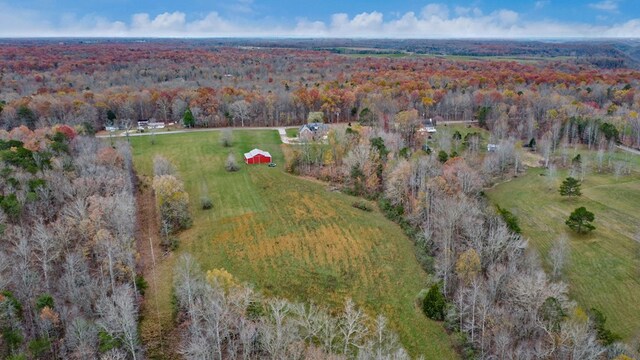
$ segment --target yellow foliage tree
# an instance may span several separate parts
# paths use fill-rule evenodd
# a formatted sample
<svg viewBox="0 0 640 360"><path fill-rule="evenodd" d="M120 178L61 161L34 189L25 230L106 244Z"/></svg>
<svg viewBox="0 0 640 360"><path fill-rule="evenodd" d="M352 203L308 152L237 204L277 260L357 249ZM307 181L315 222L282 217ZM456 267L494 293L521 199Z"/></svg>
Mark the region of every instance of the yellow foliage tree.
<svg viewBox="0 0 640 360"><path fill-rule="evenodd" d="M189 212L189 194L184 189L184 184L173 175L162 175L160 176L155 176L153 182L153 188L155 192L157 204L163 223L171 227L170 232L189 227L191 223L191 218Z"/></svg>
<svg viewBox="0 0 640 360"><path fill-rule="evenodd" d="M480 258L478 254L475 249L471 248L461 253L456 264L455 269L457 275L463 283L468 284L480 273L481 269L481 263Z"/></svg>
<svg viewBox="0 0 640 360"><path fill-rule="evenodd" d="M208 270L206 274L206 280L213 286L220 286L226 292L233 288L239 287L240 286L238 282L233 275L223 268Z"/></svg>

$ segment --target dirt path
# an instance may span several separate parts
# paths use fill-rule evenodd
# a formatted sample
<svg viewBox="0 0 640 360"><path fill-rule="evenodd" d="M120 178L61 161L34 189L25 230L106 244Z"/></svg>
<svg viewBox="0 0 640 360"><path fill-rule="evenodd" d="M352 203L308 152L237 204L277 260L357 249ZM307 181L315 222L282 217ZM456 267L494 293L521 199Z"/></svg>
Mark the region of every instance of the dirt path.
<svg viewBox="0 0 640 360"><path fill-rule="evenodd" d="M279 134L282 142L284 144L299 144L298 142L298 138L289 138L286 132L286 128L284 127L280 127L278 128L277 129Z"/></svg>
<svg viewBox="0 0 640 360"><path fill-rule="evenodd" d="M640 150L639 150L625 146L621 145L618 145L617 147L622 150L636 155L640 155Z"/></svg>
<svg viewBox="0 0 640 360"><path fill-rule="evenodd" d="M162 282L171 281L171 279L163 279L158 276L158 267L163 261L162 250L159 244L159 225L157 219L155 201L149 179L139 177L136 195L137 215L138 224L137 235L138 267L148 284L141 309L140 336L148 359L179 359L177 342L178 337L171 321L171 314L166 314L166 310L159 303L161 289L163 286Z"/></svg>

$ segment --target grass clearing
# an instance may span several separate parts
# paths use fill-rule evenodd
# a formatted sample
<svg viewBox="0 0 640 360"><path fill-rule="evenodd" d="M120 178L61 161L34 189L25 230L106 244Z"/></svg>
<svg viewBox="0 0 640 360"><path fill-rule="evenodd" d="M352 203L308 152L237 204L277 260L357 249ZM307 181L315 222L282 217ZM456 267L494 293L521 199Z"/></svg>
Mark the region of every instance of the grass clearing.
<svg viewBox="0 0 640 360"><path fill-rule="evenodd" d="M315 302L335 308L341 307L346 297L350 297L369 312L382 312L388 317L406 348L414 355L423 354L428 358L448 359L458 357L452 349L451 340L441 325L426 318L415 304L416 295L426 286L427 275L418 265L412 244L397 225L387 219L378 211L366 212L353 207L353 202L359 199L340 193L328 191L324 185L287 174L281 166L284 162L279 135L276 130L235 130L234 145L230 150L221 147L218 132L178 134L156 138L156 144L152 146L150 137L131 138L136 169L142 175L151 176L153 155L162 154L176 164L191 199L194 227L180 234L181 243L178 250L161 261L157 269L159 284L156 291L149 291L148 304L158 302L164 329L171 325L171 280L174 263L181 252L188 252L196 256L204 269L224 268L241 280L253 284L266 295L281 296L294 300ZM270 168L265 165L244 165L237 174L224 171L224 161L231 150L241 162L243 153L255 147L270 151L278 167ZM204 188L213 202L213 210L201 210L198 205ZM158 317L146 316L141 327L151 327Z"/></svg>
<svg viewBox="0 0 640 360"><path fill-rule="evenodd" d="M298 136L298 132L299 128L297 127L290 127L285 129L287 136L288 137L292 138L296 138Z"/></svg>
<svg viewBox="0 0 640 360"><path fill-rule="evenodd" d="M593 307L600 309L607 317L607 326L628 341L635 340L640 334L640 278L640 244L633 238L640 230L640 175L637 171L617 179L612 174L588 174L582 186L583 195L576 199L566 199L559 196L558 189L561 181L568 176L567 171L559 171L555 180L543 175L545 170L536 168L528 170L527 174L499 185L487 192L492 202L511 211L518 216L524 234L534 249L538 250L544 263L548 270L548 253L554 242L562 235L568 236L570 247L569 263L565 268L563 280L570 285L570 296L586 309ZM595 231L588 235L579 235L569 229L564 223L570 213L579 206L584 206L595 214ZM614 157L627 157L623 153Z"/></svg>

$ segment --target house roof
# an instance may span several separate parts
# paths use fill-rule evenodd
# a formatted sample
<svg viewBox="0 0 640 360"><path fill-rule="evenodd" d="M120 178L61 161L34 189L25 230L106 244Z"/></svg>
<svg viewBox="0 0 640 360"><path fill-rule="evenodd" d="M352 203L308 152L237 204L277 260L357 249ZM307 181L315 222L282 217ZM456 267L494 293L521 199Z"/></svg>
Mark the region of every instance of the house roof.
<svg viewBox="0 0 640 360"><path fill-rule="evenodd" d="M257 155L262 155L266 157L270 157L271 159L271 156L269 152L255 148L249 152L244 154L244 158L246 159L251 158Z"/></svg>
<svg viewBox="0 0 640 360"><path fill-rule="evenodd" d="M305 130L305 129L314 132L314 133L318 131L325 131L328 129L328 125L323 123L307 123L309 124L304 124L299 130L299 132L301 132Z"/></svg>

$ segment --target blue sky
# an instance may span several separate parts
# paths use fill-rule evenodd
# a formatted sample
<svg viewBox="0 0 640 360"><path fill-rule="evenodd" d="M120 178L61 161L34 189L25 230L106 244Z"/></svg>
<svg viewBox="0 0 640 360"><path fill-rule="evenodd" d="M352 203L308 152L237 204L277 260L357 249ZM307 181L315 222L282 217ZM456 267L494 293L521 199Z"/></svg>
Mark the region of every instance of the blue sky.
<svg viewBox="0 0 640 360"><path fill-rule="evenodd" d="M368 1L342 0L308 1L296 0L232 0L222 1L202 0L180 1L154 0L0 0L0 37L46 36L142 36L165 37L252 36L337 37L445 38L449 37L464 38L503 37L512 38L599 37L640 37L640 0L528 0L520 1L476 0L444 1L440 2L373 0Z"/></svg>

